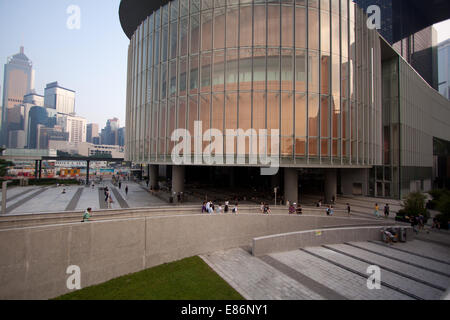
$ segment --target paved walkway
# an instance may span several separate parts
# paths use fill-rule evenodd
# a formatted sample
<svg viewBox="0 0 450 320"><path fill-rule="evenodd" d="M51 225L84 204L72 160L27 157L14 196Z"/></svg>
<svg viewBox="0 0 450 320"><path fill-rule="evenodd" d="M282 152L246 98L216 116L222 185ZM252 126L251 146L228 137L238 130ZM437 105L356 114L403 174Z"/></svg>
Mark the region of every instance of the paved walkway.
<svg viewBox="0 0 450 320"><path fill-rule="evenodd" d="M406 243L397 243L392 246L388 246L380 242L359 242L301 249L289 252L277 253L258 258L252 256L247 250L242 248L212 253L201 256L212 268L246 298L251 300L266 299L272 300L283 299L311 299L315 300L328 299L337 300L341 299L360 300L439 300L450 285L450 252L443 246L418 240ZM367 267L377 264L381 269L381 290L368 290L367 285L368 276Z"/></svg>
<svg viewBox="0 0 450 320"><path fill-rule="evenodd" d="M109 181L101 185L97 185L93 188L89 187L74 185L62 187L51 186L39 187L21 187L9 188L7 196L7 215L11 215L34 214L69 211L83 211L90 207L94 210L103 209L107 209L107 204L104 200L104 193L103 189L106 185L110 189L113 200L111 207L112 209L125 208L138 208L165 205L165 202L153 196L142 188L139 184L132 182L127 184L123 183L121 189L112 185ZM128 195L124 192L127 185L129 190ZM65 193L62 192L65 188Z"/></svg>

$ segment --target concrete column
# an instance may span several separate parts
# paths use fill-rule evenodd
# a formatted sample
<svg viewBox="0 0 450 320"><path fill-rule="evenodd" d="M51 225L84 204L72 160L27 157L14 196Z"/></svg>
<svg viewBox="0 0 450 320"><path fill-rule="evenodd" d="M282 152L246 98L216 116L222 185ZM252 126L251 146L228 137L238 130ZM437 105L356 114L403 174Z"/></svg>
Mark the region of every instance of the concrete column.
<svg viewBox="0 0 450 320"><path fill-rule="evenodd" d="M150 186L152 189L156 189L158 186L158 176L159 170L158 165L149 165L149 170Z"/></svg>
<svg viewBox="0 0 450 320"><path fill-rule="evenodd" d="M334 196L336 199L337 192L337 173L336 169L326 169L325 172L325 189L324 187L325 195L325 203L330 204Z"/></svg>
<svg viewBox="0 0 450 320"><path fill-rule="evenodd" d="M176 193L180 192L184 192L184 187L185 171L185 167L183 166L172 166L172 192L176 192Z"/></svg>
<svg viewBox="0 0 450 320"><path fill-rule="evenodd" d="M290 168L284 168L284 197L286 202L288 201L291 203L298 203L298 172L296 169Z"/></svg>

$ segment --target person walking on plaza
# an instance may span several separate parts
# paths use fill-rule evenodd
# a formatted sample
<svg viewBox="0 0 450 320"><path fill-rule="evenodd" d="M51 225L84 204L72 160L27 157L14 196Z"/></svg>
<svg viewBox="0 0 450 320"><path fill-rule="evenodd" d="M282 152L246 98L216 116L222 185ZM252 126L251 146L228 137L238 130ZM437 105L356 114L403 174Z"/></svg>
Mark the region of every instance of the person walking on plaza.
<svg viewBox="0 0 450 320"><path fill-rule="evenodd" d="M108 205L108 209L111 209L112 207L112 203L114 202L111 195L108 195L108 201L107 199Z"/></svg>
<svg viewBox="0 0 450 320"><path fill-rule="evenodd" d="M238 205L236 202L234 209L233 207L232 213L237 214L238 212Z"/></svg>
<svg viewBox="0 0 450 320"><path fill-rule="evenodd" d="M80 222L85 222L90 220L88 219L92 217L92 210L91 208L87 208L87 210L85 212L83 216L83 220Z"/></svg>
<svg viewBox="0 0 450 320"><path fill-rule="evenodd" d="M227 213L229 212L229 201L225 201L225 205L224 212Z"/></svg>
<svg viewBox="0 0 450 320"><path fill-rule="evenodd" d="M418 221L417 217L410 217L410 221L412 228L413 226L413 231L417 234L418 234L417 225L418 225Z"/></svg>
<svg viewBox="0 0 450 320"><path fill-rule="evenodd" d="M328 216L330 216L331 212L331 206L328 206L326 210L327 217Z"/></svg>
<svg viewBox="0 0 450 320"><path fill-rule="evenodd" d="M351 207L349 203L347 203L347 211L349 217L351 214Z"/></svg>
<svg viewBox="0 0 450 320"><path fill-rule="evenodd" d="M125 189L126 197L128 194L128 190L129 192L128 185L126 185Z"/></svg>
<svg viewBox="0 0 450 320"><path fill-rule="evenodd" d="M302 206L299 204L298 203L296 210L296 214L298 215L302 215Z"/></svg>
<svg viewBox="0 0 450 320"><path fill-rule="evenodd" d="M386 220L389 216L390 212L389 204L386 204L384 208L384 213Z"/></svg>
<svg viewBox="0 0 450 320"><path fill-rule="evenodd" d="M121 189L122 183L119 179L119 189Z"/></svg>
<svg viewBox="0 0 450 320"><path fill-rule="evenodd" d="M330 208L330 216L333 216L334 214L334 208L332 205Z"/></svg>
<svg viewBox="0 0 450 320"><path fill-rule="evenodd" d="M377 202L375 205L375 215L378 219L380 216L379 211L379 207Z"/></svg>
<svg viewBox="0 0 450 320"><path fill-rule="evenodd" d="M260 208L260 212L263 213L264 213L264 209L265 205L264 202L261 202Z"/></svg>

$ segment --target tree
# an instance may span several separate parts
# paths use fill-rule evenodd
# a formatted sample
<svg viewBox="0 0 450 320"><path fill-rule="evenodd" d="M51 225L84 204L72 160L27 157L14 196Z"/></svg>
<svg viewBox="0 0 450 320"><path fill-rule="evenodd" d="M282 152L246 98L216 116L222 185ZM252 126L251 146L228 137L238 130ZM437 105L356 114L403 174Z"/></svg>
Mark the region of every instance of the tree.
<svg viewBox="0 0 450 320"><path fill-rule="evenodd" d="M423 215L427 221L428 217L429 219L429 214L427 210L425 205L426 201L426 196L423 194L419 192L413 192L408 195L403 204L403 209L399 211L399 215L402 216L415 217L413 216Z"/></svg>
<svg viewBox="0 0 450 320"><path fill-rule="evenodd" d="M13 162L2 159L0 159L0 177L4 177L8 171L8 168L14 165L14 163ZM0 147L0 154L2 155L5 149Z"/></svg>

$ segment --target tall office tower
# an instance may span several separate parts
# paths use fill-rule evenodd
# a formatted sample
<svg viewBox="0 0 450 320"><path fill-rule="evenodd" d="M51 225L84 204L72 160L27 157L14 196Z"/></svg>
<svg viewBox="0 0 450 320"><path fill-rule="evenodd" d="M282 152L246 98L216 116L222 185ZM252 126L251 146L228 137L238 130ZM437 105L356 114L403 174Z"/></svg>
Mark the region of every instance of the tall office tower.
<svg viewBox="0 0 450 320"><path fill-rule="evenodd" d="M437 58L438 60L437 49L437 31L431 26L426 28L403 39L397 42L393 46L395 50L419 73L430 86L437 90L438 90L438 65Z"/></svg>
<svg viewBox="0 0 450 320"><path fill-rule="evenodd" d="M438 64L439 86L439 92L448 99L450 100L450 39L438 44Z"/></svg>
<svg viewBox="0 0 450 320"><path fill-rule="evenodd" d="M24 96L30 92L34 87L34 73L31 60L24 54L24 47L21 47L19 53L9 57L4 67L3 97L1 129L1 144L6 145L8 144L9 131L20 130L21 120L20 114L15 106L23 103Z"/></svg>
<svg viewBox="0 0 450 320"><path fill-rule="evenodd" d="M58 82L48 83L45 89L44 98L44 106L48 108L55 109L59 113L67 114L71 114L75 113L75 91L68 89L59 86Z"/></svg>
<svg viewBox="0 0 450 320"><path fill-rule="evenodd" d="M119 129L118 134L118 145L122 147L125 146L125 137L126 129L127 128L123 127Z"/></svg>
<svg viewBox="0 0 450 320"><path fill-rule="evenodd" d="M119 143L119 133L120 123L119 119L115 118L111 119L109 119L106 126L102 131L101 139L101 143L105 145L118 145Z"/></svg>
<svg viewBox="0 0 450 320"><path fill-rule="evenodd" d="M69 133L69 142L76 142L74 143L86 142L86 133L87 119L77 116L58 113L57 120L57 124L62 127L64 131Z"/></svg>
<svg viewBox="0 0 450 320"><path fill-rule="evenodd" d="M40 125L50 128L52 128L56 125L57 117L57 113L55 110L38 106L33 106L29 111L28 129L27 140L27 145L29 149L37 149L39 145L39 141Z"/></svg>
<svg viewBox="0 0 450 320"><path fill-rule="evenodd" d="M90 123L92 124L87 124L87 130L86 137L86 141L90 143L95 143L93 142L95 138L99 138L99 125L94 123Z"/></svg>

